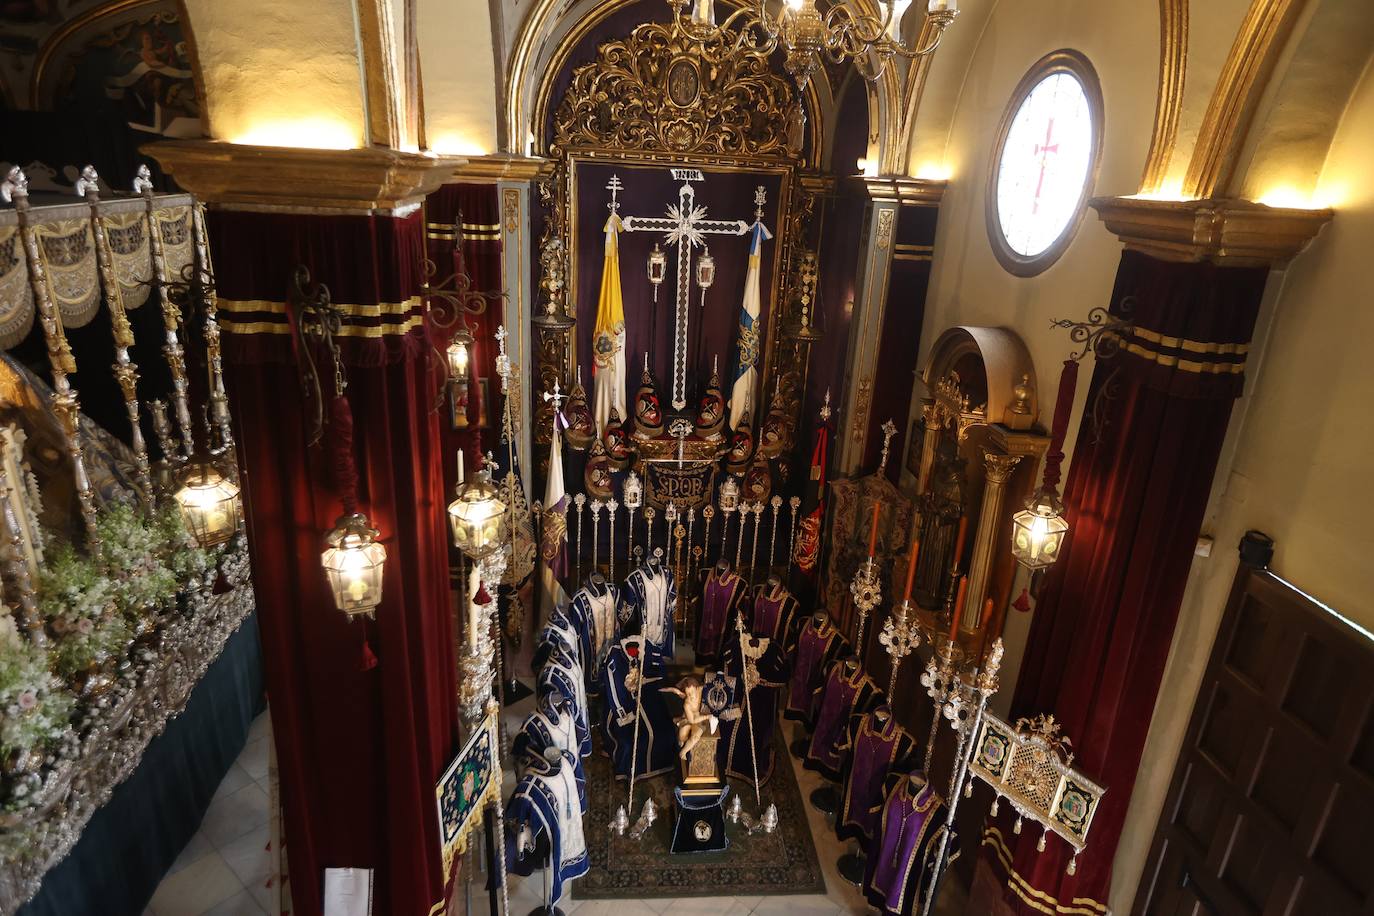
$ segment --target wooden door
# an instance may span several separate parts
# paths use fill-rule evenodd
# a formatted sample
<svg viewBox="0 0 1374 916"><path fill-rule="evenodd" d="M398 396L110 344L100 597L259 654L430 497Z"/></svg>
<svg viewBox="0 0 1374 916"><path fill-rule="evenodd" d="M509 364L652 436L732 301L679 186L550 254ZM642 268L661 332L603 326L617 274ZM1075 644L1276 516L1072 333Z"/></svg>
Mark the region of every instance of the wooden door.
<svg viewBox="0 0 1374 916"><path fill-rule="evenodd" d="M1233 589L1191 718L1133 911L1136 916L1338 916L1374 913L1374 637L1271 573L1242 566Z"/></svg>

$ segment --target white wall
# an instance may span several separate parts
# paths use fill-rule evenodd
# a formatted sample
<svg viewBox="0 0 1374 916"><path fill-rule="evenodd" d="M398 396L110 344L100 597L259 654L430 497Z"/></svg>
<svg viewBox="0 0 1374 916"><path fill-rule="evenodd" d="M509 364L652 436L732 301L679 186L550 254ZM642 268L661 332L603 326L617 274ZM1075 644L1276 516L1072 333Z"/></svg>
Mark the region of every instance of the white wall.
<svg viewBox="0 0 1374 916"><path fill-rule="evenodd" d="M356 21L350 0L232 0L185 0L204 82L209 128L214 138L262 145L349 148L365 145L365 124Z"/></svg>

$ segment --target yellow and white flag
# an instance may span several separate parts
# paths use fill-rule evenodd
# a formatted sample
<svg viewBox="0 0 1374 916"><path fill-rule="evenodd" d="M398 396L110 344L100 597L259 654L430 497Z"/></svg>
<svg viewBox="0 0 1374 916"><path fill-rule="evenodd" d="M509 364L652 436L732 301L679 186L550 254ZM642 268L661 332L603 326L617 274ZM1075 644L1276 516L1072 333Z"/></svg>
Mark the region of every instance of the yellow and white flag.
<svg viewBox="0 0 1374 916"><path fill-rule="evenodd" d="M613 407L621 417L627 417L625 387L626 372L625 363L625 321L618 254L618 234L624 228L620 218L614 211L606 221L604 263L593 342L594 368L594 418L598 437L603 436Z"/></svg>

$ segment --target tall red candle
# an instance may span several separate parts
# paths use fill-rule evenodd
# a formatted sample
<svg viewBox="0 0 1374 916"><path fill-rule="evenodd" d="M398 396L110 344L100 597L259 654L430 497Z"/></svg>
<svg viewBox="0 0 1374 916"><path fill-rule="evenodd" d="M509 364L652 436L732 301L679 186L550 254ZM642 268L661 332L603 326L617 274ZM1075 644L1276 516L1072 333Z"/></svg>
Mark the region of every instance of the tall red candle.
<svg viewBox="0 0 1374 916"><path fill-rule="evenodd" d="M876 552L876 546L878 534L878 529L880 505L875 499L873 510L873 514L870 537L869 549L868 553L869 557L873 557Z"/></svg>
<svg viewBox="0 0 1374 916"><path fill-rule="evenodd" d="M980 628L986 628L991 620L994 608L994 599L987 598L984 605L982 617L980 623Z"/></svg>
<svg viewBox="0 0 1374 916"><path fill-rule="evenodd" d="M954 569L958 569L963 556L966 536L968 519L967 515L961 515L956 538L956 548L953 566Z"/></svg>
<svg viewBox="0 0 1374 916"><path fill-rule="evenodd" d="M908 601L911 595L920 547L919 539L913 539L910 554L909 562L905 584L904 601Z"/></svg>
<svg viewBox="0 0 1374 916"><path fill-rule="evenodd" d="M956 603L954 612L951 618L950 637L951 641L956 639L960 620L963 614L967 595L968 579L967 575L960 578Z"/></svg>

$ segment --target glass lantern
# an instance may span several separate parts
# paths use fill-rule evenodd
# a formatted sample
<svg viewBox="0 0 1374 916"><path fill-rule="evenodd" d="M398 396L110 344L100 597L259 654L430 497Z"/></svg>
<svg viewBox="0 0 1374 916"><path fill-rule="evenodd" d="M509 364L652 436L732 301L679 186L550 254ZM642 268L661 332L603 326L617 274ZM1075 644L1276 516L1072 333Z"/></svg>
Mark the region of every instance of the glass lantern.
<svg viewBox="0 0 1374 916"><path fill-rule="evenodd" d="M654 294L654 301L657 301L658 289L665 279L667 258L665 253L656 242L647 259L648 278L653 286Z"/></svg>
<svg viewBox="0 0 1374 916"><path fill-rule="evenodd" d="M623 504L627 510L633 511L639 509L642 504L643 494L641 479L636 472L632 471L625 478L622 497Z"/></svg>
<svg viewBox="0 0 1374 916"><path fill-rule="evenodd" d="M471 333L465 328L459 328L454 334L451 342L445 352L450 378L456 381L467 381L469 373L470 351L473 340Z"/></svg>
<svg viewBox="0 0 1374 916"><path fill-rule="evenodd" d="M1063 515L1063 507L1055 490L1041 487L1031 498L1023 509L1013 515L1013 531L1012 554L1020 564L1033 571L1047 567L1055 563L1069 526Z"/></svg>
<svg viewBox="0 0 1374 916"><path fill-rule="evenodd" d="M693 27L701 29L712 29L715 25L714 0L693 0L690 20Z"/></svg>
<svg viewBox="0 0 1374 916"><path fill-rule="evenodd" d="M733 476L727 476L719 489L719 504L722 511L728 514L736 510L739 504L739 487Z"/></svg>
<svg viewBox="0 0 1374 916"><path fill-rule="evenodd" d="M201 547L207 548L224 543L232 538L239 530L241 513L240 490L236 484L224 476L211 462L202 460L191 464L181 475L179 488L174 496L185 522Z"/></svg>
<svg viewBox="0 0 1374 916"><path fill-rule="evenodd" d="M383 578L386 550L376 539L379 532L371 527L365 515L355 513L339 517L334 529L325 535L326 549L322 552L321 560L337 608L350 617L361 615L371 616L382 600Z"/></svg>
<svg viewBox="0 0 1374 916"><path fill-rule="evenodd" d="M716 273L716 263L707 250L699 259L697 265L697 282L699 287L704 290L710 288L714 281Z"/></svg>
<svg viewBox="0 0 1374 916"><path fill-rule="evenodd" d="M500 499L499 490L491 481L489 469L483 468L468 481L459 485L455 499L448 505L447 510L454 543L468 557L475 560L486 559L504 544L504 523L509 507Z"/></svg>

